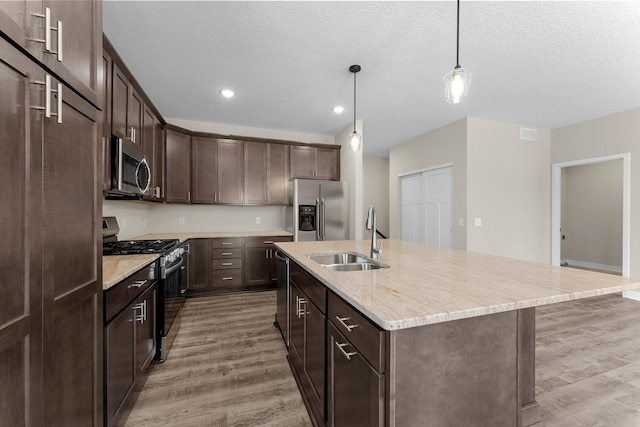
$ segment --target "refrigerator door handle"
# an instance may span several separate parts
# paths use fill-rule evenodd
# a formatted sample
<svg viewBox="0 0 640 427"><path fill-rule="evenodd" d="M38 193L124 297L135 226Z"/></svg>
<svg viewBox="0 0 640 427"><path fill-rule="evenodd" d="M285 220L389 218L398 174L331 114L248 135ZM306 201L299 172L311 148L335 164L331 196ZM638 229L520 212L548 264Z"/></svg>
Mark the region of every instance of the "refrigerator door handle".
<svg viewBox="0 0 640 427"><path fill-rule="evenodd" d="M321 198L320 203L321 201L321 231L320 229L321 240L324 241L325 239L325 202L324 198Z"/></svg>
<svg viewBox="0 0 640 427"><path fill-rule="evenodd" d="M321 241L320 226L322 220L320 217L320 209L321 207L319 198L316 198L316 213L315 217L316 221L315 227L316 235L316 241Z"/></svg>

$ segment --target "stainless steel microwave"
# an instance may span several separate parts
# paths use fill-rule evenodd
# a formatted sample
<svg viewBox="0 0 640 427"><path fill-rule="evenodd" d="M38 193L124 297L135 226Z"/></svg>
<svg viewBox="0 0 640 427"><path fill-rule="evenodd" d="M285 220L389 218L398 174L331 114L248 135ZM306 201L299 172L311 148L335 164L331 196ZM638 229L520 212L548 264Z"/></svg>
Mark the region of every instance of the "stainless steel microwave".
<svg viewBox="0 0 640 427"><path fill-rule="evenodd" d="M137 195L148 195L151 175L149 166L142 153L135 144L125 139L116 137L112 137L111 142L112 164L111 173L111 188L119 192Z"/></svg>

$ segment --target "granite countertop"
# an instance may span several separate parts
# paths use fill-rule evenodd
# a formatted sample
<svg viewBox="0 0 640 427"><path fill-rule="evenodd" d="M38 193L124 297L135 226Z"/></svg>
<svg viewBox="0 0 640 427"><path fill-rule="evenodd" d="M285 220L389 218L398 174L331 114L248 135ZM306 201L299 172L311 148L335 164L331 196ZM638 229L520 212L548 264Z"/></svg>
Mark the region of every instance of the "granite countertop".
<svg viewBox="0 0 640 427"><path fill-rule="evenodd" d="M103 256L103 291L108 289L149 264L160 256L159 254L141 254L139 255L119 255ZM189 239L198 238L252 237L293 236L292 233L285 231L247 231L245 232L197 232L175 233L154 233L136 237L128 240L167 239L178 239L183 242Z"/></svg>
<svg viewBox="0 0 640 427"><path fill-rule="evenodd" d="M107 290L116 284L130 276L160 257L160 254L140 254L138 255L119 255L103 256L103 290Z"/></svg>
<svg viewBox="0 0 640 427"><path fill-rule="evenodd" d="M178 239L183 242L189 239L198 238L219 238L242 237L259 237L282 236L294 236L291 232L284 231L280 230L281 231L258 231L214 232L195 232L173 233L156 233L148 234L136 237L129 240L158 239Z"/></svg>
<svg viewBox="0 0 640 427"><path fill-rule="evenodd" d="M279 248L330 289L350 303L383 329L395 330L572 300L640 288L640 281L619 276L456 250L438 248L394 239L386 239L378 261L387 264L391 268L366 271L342 272L332 271L307 258L306 254L333 251L353 251L370 256L370 241L287 242L275 243Z"/></svg>

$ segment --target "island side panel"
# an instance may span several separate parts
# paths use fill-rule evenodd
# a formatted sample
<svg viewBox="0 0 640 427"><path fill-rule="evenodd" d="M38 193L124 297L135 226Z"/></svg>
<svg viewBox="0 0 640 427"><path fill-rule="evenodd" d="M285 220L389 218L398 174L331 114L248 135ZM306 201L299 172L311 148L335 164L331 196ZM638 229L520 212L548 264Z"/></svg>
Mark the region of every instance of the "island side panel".
<svg viewBox="0 0 640 427"><path fill-rule="evenodd" d="M526 309L518 310L519 347L518 351L519 357L519 393L521 412L519 425L522 427L532 426L540 421L540 409L539 405L535 399L535 307Z"/></svg>
<svg viewBox="0 0 640 427"><path fill-rule="evenodd" d="M518 310L401 330L392 332L389 380L389 427L434 426L519 426L520 406L518 374L519 331Z"/></svg>

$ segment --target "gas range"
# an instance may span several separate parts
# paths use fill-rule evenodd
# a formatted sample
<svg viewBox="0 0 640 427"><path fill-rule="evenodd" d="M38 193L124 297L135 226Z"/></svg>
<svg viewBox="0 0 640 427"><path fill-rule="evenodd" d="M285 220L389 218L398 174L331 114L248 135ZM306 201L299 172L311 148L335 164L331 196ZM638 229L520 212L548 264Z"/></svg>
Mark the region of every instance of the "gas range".
<svg viewBox="0 0 640 427"><path fill-rule="evenodd" d="M119 255L142 254L165 254L173 249L178 245L179 241L178 239L165 239L161 240L131 240L108 242L103 242L103 255Z"/></svg>

